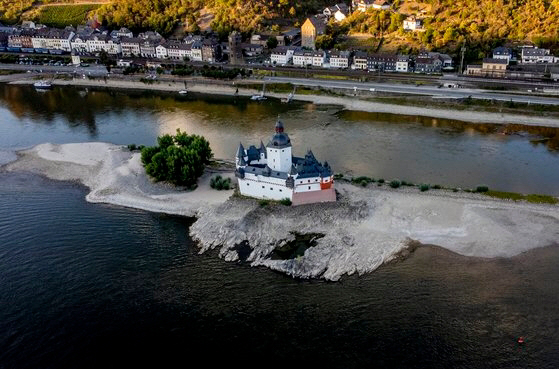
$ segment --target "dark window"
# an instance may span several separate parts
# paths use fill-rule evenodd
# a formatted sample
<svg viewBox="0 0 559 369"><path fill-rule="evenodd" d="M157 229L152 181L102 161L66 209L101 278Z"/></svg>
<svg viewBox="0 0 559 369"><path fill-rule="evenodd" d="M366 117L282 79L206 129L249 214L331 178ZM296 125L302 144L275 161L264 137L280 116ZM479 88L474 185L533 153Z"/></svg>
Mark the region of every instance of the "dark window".
<svg viewBox="0 0 559 369"><path fill-rule="evenodd" d="M270 186L270 190L273 190L272 186L271 188Z"/></svg>
<svg viewBox="0 0 559 369"><path fill-rule="evenodd" d="M311 188L311 186L308 186L309 191Z"/></svg>
<svg viewBox="0 0 559 369"><path fill-rule="evenodd" d="M262 188L265 188L265 186L262 186Z"/></svg>

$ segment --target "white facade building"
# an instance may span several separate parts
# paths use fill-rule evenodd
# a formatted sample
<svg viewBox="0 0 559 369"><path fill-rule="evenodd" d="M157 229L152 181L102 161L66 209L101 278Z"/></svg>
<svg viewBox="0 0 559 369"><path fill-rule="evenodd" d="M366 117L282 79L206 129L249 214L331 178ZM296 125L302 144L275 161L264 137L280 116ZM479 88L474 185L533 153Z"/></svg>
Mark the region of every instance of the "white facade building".
<svg viewBox="0 0 559 369"><path fill-rule="evenodd" d="M350 55L351 55L349 51L335 51L330 54L330 67L333 68L348 68L350 64Z"/></svg>
<svg viewBox="0 0 559 369"><path fill-rule="evenodd" d="M408 55L399 55L396 62L396 71L399 72L407 72L411 69L409 67L410 59Z"/></svg>
<svg viewBox="0 0 559 369"><path fill-rule="evenodd" d="M84 53L88 53L89 52L89 48L87 44L87 37L79 35L75 35L71 42L71 46L72 50L76 50L76 51Z"/></svg>
<svg viewBox="0 0 559 369"><path fill-rule="evenodd" d="M167 45L168 44L164 43L159 45L155 47L156 53L156 57L159 59L167 59L168 57L168 52Z"/></svg>
<svg viewBox="0 0 559 369"><path fill-rule="evenodd" d="M535 47L523 47L522 50L521 59L522 63L530 64L531 63L555 63L555 57L550 54L550 49L542 49Z"/></svg>
<svg viewBox="0 0 559 369"><path fill-rule="evenodd" d="M285 47L278 47L271 52L270 60L272 64L277 65L286 65L290 63L293 57L295 50L291 48Z"/></svg>
<svg viewBox="0 0 559 369"><path fill-rule="evenodd" d="M295 205L317 202L336 201L336 196L333 185L333 176L332 171L327 162L323 164L317 161L310 149L303 159L292 155L292 148L290 138L284 131L283 124L278 120L275 127L275 133L266 147L261 141L260 148L251 145L246 151L241 143L236 154L236 169L235 174L238 179L239 190L242 195L264 199L278 200L289 199Z"/></svg>
<svg viewBox="0 0 559 369"><path fill-rule="evenodd" d="M405 30L409 30L413 31L422 29L422 21L414 16L411 16L404 20L403 25L403 29Z"/></svg>

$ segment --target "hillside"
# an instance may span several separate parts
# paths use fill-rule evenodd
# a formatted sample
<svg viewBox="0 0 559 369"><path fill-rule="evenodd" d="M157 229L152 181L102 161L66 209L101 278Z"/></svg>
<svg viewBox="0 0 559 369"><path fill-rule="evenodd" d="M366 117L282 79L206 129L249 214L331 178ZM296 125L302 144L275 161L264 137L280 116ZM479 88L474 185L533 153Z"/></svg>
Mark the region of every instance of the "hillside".
<svg viewBox="0 0 559 369"><path fill-rule="evenodd" d="M532 42L539 46L555 48L559 47L559 0L456 0L398 1L393 2L392 9L386 11L370 10L366 13L355 13L345 20L341 27L343 32L358 33L367 32L378 38L384 37L384 48L428 48L456 52L464 43L468 48L469 54L467 58L483 57L491 48L501 44ZM402 23L408 15L415 15L424 21L424 32L403 32Z"/></svg>

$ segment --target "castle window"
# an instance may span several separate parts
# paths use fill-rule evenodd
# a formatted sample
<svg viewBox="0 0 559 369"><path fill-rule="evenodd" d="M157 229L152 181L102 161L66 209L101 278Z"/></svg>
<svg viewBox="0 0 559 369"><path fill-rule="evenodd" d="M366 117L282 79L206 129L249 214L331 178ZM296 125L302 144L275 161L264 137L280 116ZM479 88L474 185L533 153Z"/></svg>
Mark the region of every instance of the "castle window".
<svg viewBox="0 0 559 369"><path fill-rule="evenodd" d="M279 189L279 192L282 192L282 189Z"/></svg>
<svg viewBox="0 0 559 369"><path fill-rule="evenodd" d="M310 179L309 178L308 183L310 183Z"/></svg>
<svg viewBox="0 0 559 369"><path fill-rule="evenodd" d="M262 188L265 188L265 186L262 186Z"/></svg>
<svg viewBox="0 0 559 369"><path fill-rule="evenodd" d="M309 191L311 188L311 186L308 186Z"/></svg>
<svg viewBox="0 0 559 369"><path fill-rule="evenodd" d="M270 186L270 190L273 190L272 186L271 188Z"/></svg>

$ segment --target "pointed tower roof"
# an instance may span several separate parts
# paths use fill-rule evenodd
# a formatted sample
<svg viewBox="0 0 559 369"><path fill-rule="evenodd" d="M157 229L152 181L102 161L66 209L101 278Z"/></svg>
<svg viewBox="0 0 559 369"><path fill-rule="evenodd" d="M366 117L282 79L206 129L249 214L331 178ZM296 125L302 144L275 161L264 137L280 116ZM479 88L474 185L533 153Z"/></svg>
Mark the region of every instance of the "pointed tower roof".
<svg viewBox="0 0 559 369"><path fill-rule="evenodd" d="M264 153L266 153L266 148L262 141L261 142L260 147L260 151Z"/></svg>
<svg viewBox="0 0 559 369"><path fill-rule="evenodd" d="M279 116L278 119L275 125L275 132L267 146L268 147L279 148L291 147L291 143L288 135L284 132L284 128L283 123L279 120Z"/></svg>
<svg viewBox="0 0 559 369"><path fill-rule="evenodd" d="M239 146L236 156L237 157L241 158L245 156L245 151L243 146L241 142L239 145Z"/></svg>
<svg viewBox="0 0 559 369"><path fill-rule="evenodd" d="M241 156L239 160L239 166L246 166L247 164L243 156Z"/></svg>

